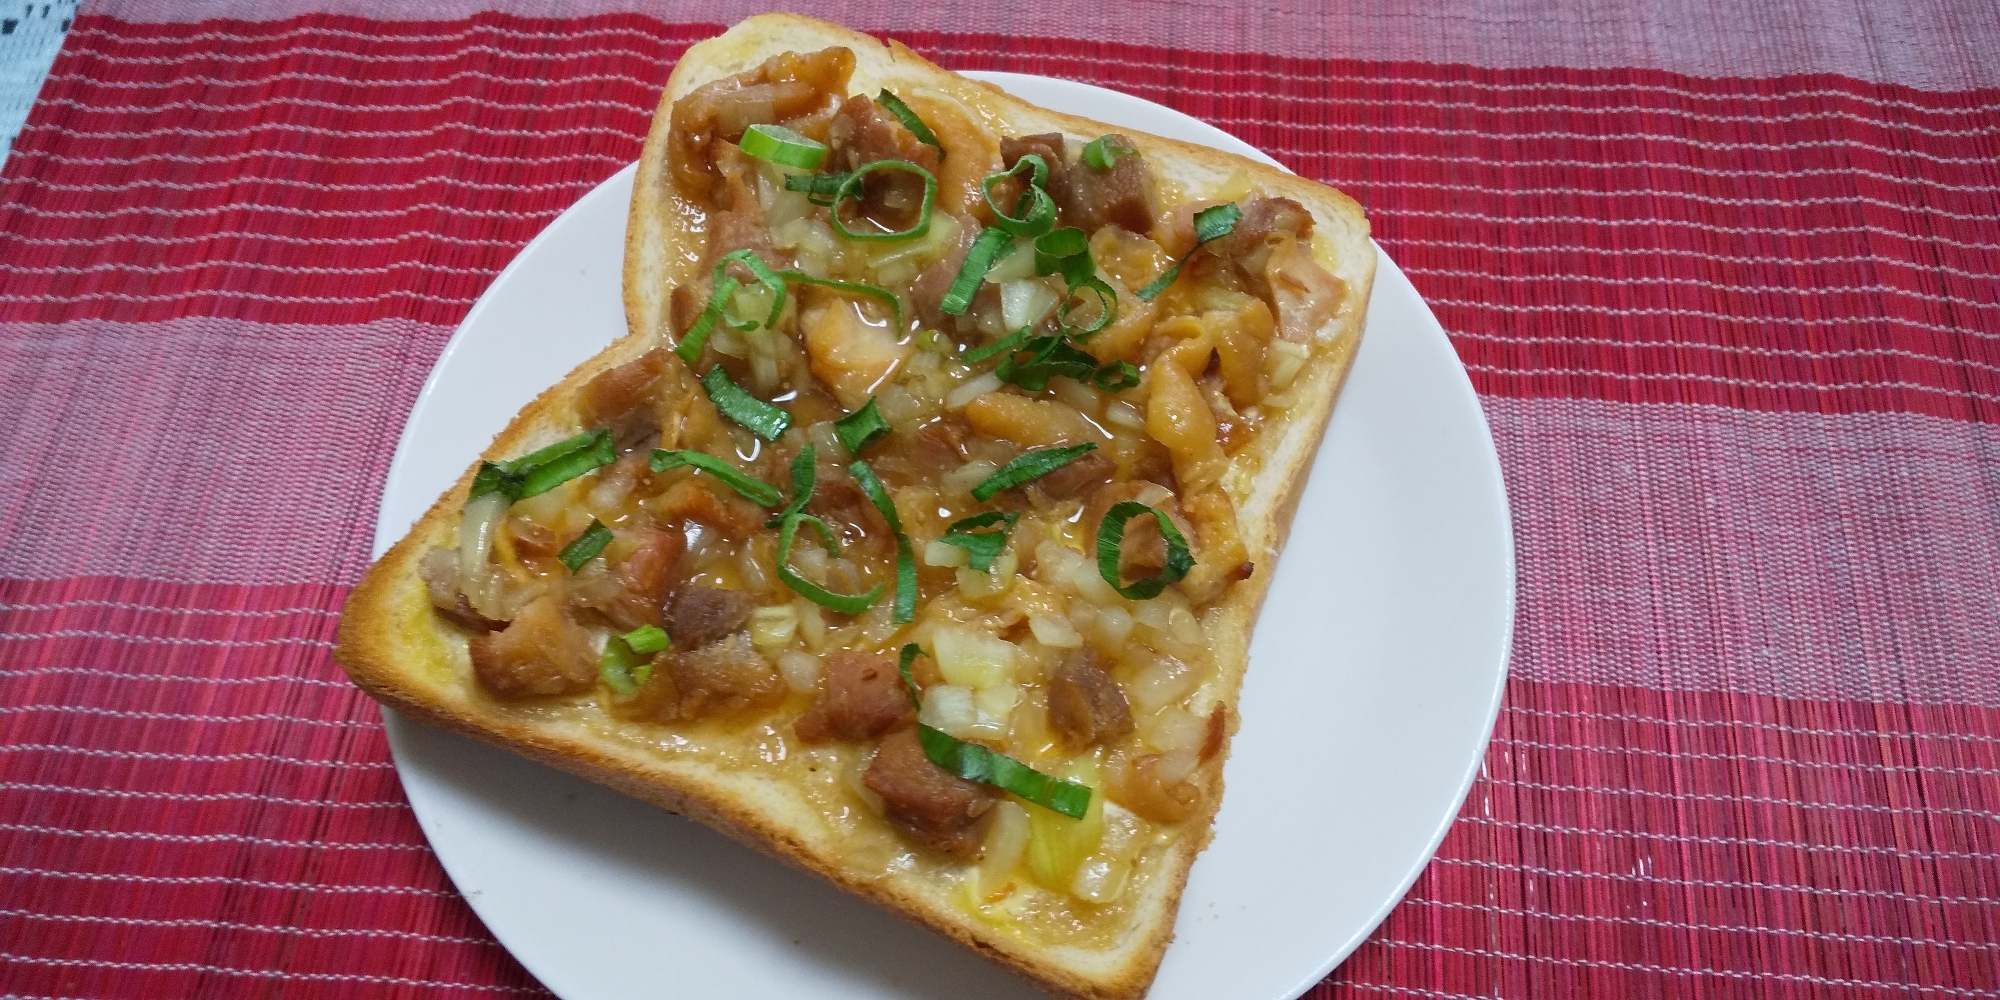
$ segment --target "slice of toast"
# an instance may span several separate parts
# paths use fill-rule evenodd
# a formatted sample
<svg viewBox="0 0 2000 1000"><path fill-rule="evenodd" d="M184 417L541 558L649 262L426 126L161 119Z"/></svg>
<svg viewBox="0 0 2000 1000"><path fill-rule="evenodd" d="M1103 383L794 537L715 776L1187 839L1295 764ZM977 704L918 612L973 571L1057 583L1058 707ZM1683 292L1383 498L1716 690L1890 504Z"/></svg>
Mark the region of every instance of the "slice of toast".
<svg viewBox="0 0 2000 1000"><path fill-rule="evenodd" d="M1361 336L1376 255L1360 207L1337 191L1203 146L1124 131L1111 145L1113 164L1080 163L1077 149L1112 127L1031 106L890 43L790 15L761 15L687 51L667 84L639 164L626 246L625 300L630 332L523 409L483 458L501 464L603 425L606 398L643 381L639 427L627 418L606 446L625 455L484 521L494 540L471 563L441 556L461 548L461 518L505 470L475 464L364 577L342 616L336 657L355 682L386 705L685 814L1002 962L1060 997L1131 998L1146 993L1170 938L1179 897L1221 800L1222 771L1252 628L1333 404ZM811 507L848 541L847 555L806 554L808 531L791 550L829 591L884 586L868 610L850 616L807 601L778 578L763 510L692 468L643 461L652 445L723 454L724 462L783 491L792 457L815 442L821 462L856 459L834 441L830 420L859 407L839 386L852 360L824 344L841 309L880 328L891 318L862 298L796 286L765 350L784 375L772 385L742 355L758 331L735 337L719 322L692 367L666 352L708 300L725 231L718 195L675 174L675 105L716 81L783 80L766 62L784 53L851 52L853 65L838 94L794 121L802 133L848 96L890 91L936 123L939 227L958 221L962 240L934 243L899 272L893 256L833 258L843 280L901 274L897 363L868 388L896 430L861 446L887 482L918 565L914 622L893 607L898 584L883 520L835 466L820 469ZM1092 234L1098 276L1117 294L1122 319L1094 336L1074 335L1105 366L969 397L951 391L992 374L1007 352L966 364L993 337L1008 292L983 292L961 316L936 316L907 272L919 265L951 277L973 233L991 222L964 179L1000 170L996 138L1061 133L1068 172L1115 169L1115 157L1141 158L1153 174L1148 234ZM850 652L881 666L912 643L923 650L902 663L926 732L995 751L1091 791L1082 819L983 786L947 836L899 807L876 746L912 729L902 716L888 735L826 725ZM972 503L966 490L997 458L1087 438L1101 444L1103 485L1050 475ZM694 375L720 367L753 394L789 407L795 426L767 442L720 416ZM1104 579L1096 558L1105 504L1136 499L1163 513L1125 522L1168 556ZM786 228L751 239L767 263L811 270L810 246L784 237L824 223L840 206L786 210L758 164L764 220L790 210ZM952 516L1005 509L1025 515L989 570L939 540ZM1172 544L1147 522L1177 527L1195 566L1156 599L1107 593L1148 572L1172 577ZM700 635L687 593L760 608L728 638ZM676 648L586 664L635 625L664 624ZM609 547L574 571L555 557L595 516L617 529ZM1196 247L1195 208L1235 204L1237 231ZM1180 280L1149 303L1131 294L1177 257ZM1162 400L1198 404L1214 448ZM942 446L965 463L925 478L921 462ZM497 653L540 610L558 625ZM1092 218L1103 206L1063 201L1058 222ZM1130 362L1139 384L1116 390L1118 361ZM717 661L736 672L728 684L700 672ZM1060 335L1067 305L1036 321ZM1310 214L1309 236L1283 204Z"/></svg>

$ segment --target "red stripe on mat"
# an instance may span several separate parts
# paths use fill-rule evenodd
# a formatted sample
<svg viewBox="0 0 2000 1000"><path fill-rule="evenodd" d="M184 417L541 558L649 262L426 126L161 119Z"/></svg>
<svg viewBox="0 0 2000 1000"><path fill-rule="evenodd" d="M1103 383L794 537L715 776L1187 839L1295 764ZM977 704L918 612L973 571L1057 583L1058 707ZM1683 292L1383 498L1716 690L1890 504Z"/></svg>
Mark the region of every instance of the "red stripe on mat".
<svg viewBox="0 0 2000 1000"><path fill-rule="evenodd" d="M1050 73L1123 88L1215 122L1364 201L1387 248L1410 269L1486 394L1711 403L1769 411L1906 411L1990 422L2000 413L2000 116L1994 92L1930 93L1833 77L1713 81L1640 70L1495 70L1456 66L1294 60L984 35L917 35L907 40L950 66ZM683 45L713 30L624 15L551 22L484 14L464 22L379 24L329 16L257 25L129 25L84 17L85 44L65 51L10 164L0 246L9 262L0 319L158 318L207 313L276 322L352 323L392 315L453 324L515 251L575 198L635 155L661 83Z"/></svg>
<svg viewBox="0 0 2000 1000"><path fill-rule="evenodd" d="M2000 965L2000 709L1793 699L1513 680L1481 780L1435 862L1386 924L1318 994L1562 995L1727 994L1750 988L1790 996L1974 995ZM10 988L26 993L94 996L429 995L526 989L530 983L451 892L406 808L372 703L343 682L326 649L340 588L180 586L101 579L0 585L0 635L83 626L88 633L38 641L30 658L7 658L0 696L0 920L9 926Z"/></svg>

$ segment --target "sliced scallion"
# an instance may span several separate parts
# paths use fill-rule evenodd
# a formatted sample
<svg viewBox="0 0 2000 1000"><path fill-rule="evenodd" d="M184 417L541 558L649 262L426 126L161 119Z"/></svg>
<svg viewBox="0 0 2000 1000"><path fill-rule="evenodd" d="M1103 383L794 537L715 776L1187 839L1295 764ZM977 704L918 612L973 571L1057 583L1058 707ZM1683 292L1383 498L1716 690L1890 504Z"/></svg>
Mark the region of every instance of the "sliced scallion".
<svg viewBox="0 0 2000 1000"><path fill-rule="evenodd" d="M662 628L652 625L644 625L619 637L635 652L644 655L652 655L667 650L671 645L671 639Z"/></svg>
<svg viewBox="0 0 2000 1000"><path fill-rule="evenodd" d="M775 325L785 305L786 293L784 281L752 250L746 248L726 254L718 260L713 272L711 297L702 314L681 338L674 351L690 367L696 363L716 322L723 322L735 329L748 330ZM741 281L729 273L730 264L740 264L750 271L757 282L770 291L772 298L770 310L762 321L736 317L730 309L735 295L742 286Z"/></svg>
<svg viewBox="0 0 2000 1000"><path fill-rule="evenodd" d="M849 240L869 242L893 242L921 237L929 231L937 187L936 177L923 167L905 160L879 160L863 165L847 175L836 190L830 206L829 220L835 231ZM902 171L918 175L923 181L924 191L916 222L906 229L879 233L858 232L848 227L840 217L840 203L851 197L858 199L862 185L867 175L881 170Z"/></svg>
<svg viewBox="0 0 2000 1000"><path fill-rule="evenodd" d="M1109 325L1117 316L1117 298L1115 290L1103 280L1093 275L1079 281L1072 281L1057 314L1058 327L1061 332L1080 341ZM1082 325L1071 322L1079 301L1079 292L1092 292L1097 297L1098 311L1094 320Z"/></svg>
<svg viewBox="0 0 2000 1000"><path fill-rule="evenodd" d="M903 330L901 300L895 293L885 288L866 283L816 277L793 269L776 272L784 281L809 284L847 293L870 297L886 303L892 312L892 331L899 335Z"/></svg>
<svg viewBox="0 0 2000 1000"><path fill-rule="evenodd" d="M878 93L877 102L890 111L919 141L936 149L941 162L945 153L936 135L907 104L885 88Z"/></svg>
<svg viewBox="0 0 2000 1000"><path fill-rule="evenodd" d="M580 434L516 459L499 462L483 462L475 476L468 499L495 492L504 493L511 502L545 493L559 485L617 460L616 448L610 430L601 428Z"/></svg>
<svg viewBox="0 0 2000 1000"><path fill-rule="evenodd" d="M959 272L940 304L940 311L948 315L962 315L969 306L987 272L1002 258L1014 249L1012 238L1005 230L995 227L984 228L968 252Z"/></svg>
<svg viewBox="0 0 2000 1000"><path fill-rule="evenodd" d="M654 449L649 458L649 468L654 472L664 472L684 466L691 466L713 476L742 496L764 507L777 507L783 500L778 489L748 475L721 459L699 451Z"/></svg>
<svg viewBox="0 0 2000 1000"><path fill-rule="evenodd" d="M1135 501L1123 501L1112 506L1101 521L1096 537L1096 555L1100 576L1121 595L1132 600L1146 600L1156 597L1168 586L1184 578L1195 563L1185 538L1162 511ZM1143 514L1152 514L1168 547L1166 564L1159 573L1128 585L1123 583L1121 569L1122 545L1127 521Z"/></svg>
<svg viewBox="0 0 2000 1000"><path fill-rule="evenodd" d="M717 364L701 381L711 400L723 415L745 427L764 440L775 441L792 425L792 417L782 408L759 399L734 383L721 366Z"/></svg>
<svg viewBox="0 0 2000 1000"><path fill-rule="evenodd" d="M908 643L900 650L898 669L913 707L921 707L920 690L914 679L911 668L917 656L928 655L917 643Z"/></svg>
<svg viewBox="0 0 2000 1000"><path fill-rule="evenodd" d="M751 156L783 166L812 170L818 167L829 151L826 145L780 125L759 123L749 126L739 144L743 152Z"/></svg>
<svg viewBox="0 0 2000 1000"><path fill-rule="evenodd" d="M996 221L996 226L1013 235L1032 239L1049 232L1056 222L1056 205L1045 189L1049 170L1047 162L1038 154L1022 155L1011 168L985 177L980 184L983 196ZM1018 215L1011 215L993 201L993 186L1002 180L1018 175L1025 168L1030 171L1027 188L1017 201L1015 208Z"/></svg>
<svg viewBox="0 0 2000 1000"><path fill-rule="evenodd" d="M850 455L858 456L867 446L890 432L891 428L880 415L876 398L871 396L865 405L854 412L834 421L834 430L837 438Z"/></svg>
<svg viewBox="0 0 2000 1000"><path fill-rule="evenodd" d="M986 573L1005 547L1009 533L1021 515L1017 512L992 511L959 520L948 526L940 541L966 551L971 569Z"/></svg>
<svg viewBox="0 0 2000 1000"><path fill-rule="evenodd" d="M1134 293L1141 301L1151 301L1173 284L1182 266L1205 244L1231 232L1241 217L1241 209L1234 203L1226 203L1200 211L1194 219L1195 246L1163 274Z"/></svg>
<svg viewBox="0 0 2000 1000"><path fill-rule="evenodd" d="M970 365L978 363L1000 354L1016 351L1029 339L1031 328L1023 327L997 341L988 345L965 352L960 359L963 363Z"/></svg>
<svg viewBox="0 0 2000 1000"><path fill-rule="evenodd" d="M652 672L651 657L637 652L624 636L614 635L608 638L600 656L599 675L606 685L621 697L631 697L646 683Z"/></svg>
<svg viewBox="0 0 2000 1000"><path fill-rule="evenodd" d="M779 579L795 592L813 602L829 609L848 614L859 614L872 605L885 589L885 584L879 583L865 594L853 595L841 594L826 589L796 574L789 566L789 559L798 526L803 522L810 522L818 526L824 535L830 535L830 530L817 518L801 513L793 513L784 517L779 526L778 550L776 556L776 567Z"/></svg>
<svg viewBox="0 0 2000 1000"><path fill-rule="evenodd" d="M1081 444L1066 447L1031 450L1020 455L974 487L971 492L975 499L984 502L1006 489L1014 487L1040 477L1096 449L1096 443L1086 442Z"/></svg>
<svg viewBox="0 0 2000 1000"><path fill-rule="evenodd" d="M813 494L816 482L816 448L808 443L794 459L789 467L792 486L792 497L786 507L766 522L765 527L776 527L784 518L801 513Z"/></svg>
<svg viewBox="0 0 2000 1000"><path fill-rule="evenodd" d="M1090 168L1097 171L1105 171L1114 167L1118 155L1137 155L1137 150L1122 142L1115 135L1107 134L1085 145L1080 159Z"/></svg>
<svg viewBox="0 0 2000 1000"><path fill-rule="evenodd" d="M896 509L881 481L865 462L857 460L847 468L891 528L896 545L896 589L892 614L892 624L902 624L913 621L918 595L915 563L911 544L902 526Z"/></svg>
<svg viewBox="0 0 2000 1000"><path fill-rule="evenodd" d="M1049 378L1060 375L1069 377L1079 382L1089 382L1097 368L1095 358L1071 345L1064 336L1057 336L1029 339L1016 353L1009 353L993 371L1001 381L1018 385L1032 392L1039 392L1046 389Z"/></svg>
<svg viewBox="0 0 2000 1000"><path fill-rule="evenodd" d="M613 539L613 533L594 517L589 526L559 553L559 560L573 573L580 571L584 565L598 556Z"/></svg>
<svg viewBox="0 0 2000 1000"><path fill-rule="evenodd" d="M1002 789L1027 801L1075 819L1081 819L1087 812L1092 793L1088 786L1051 777L1011 758L980 745L960 740L930 726L919 724L918 736L927 757L934 763L959 777Z"/></svg>
<svg viewBox="0 0 2000 1000"><path fill-rule="evenodd" d="M1119 360L1105 365L1094 374L1092 381L1099 390L1106 392L1117 392L1136 386L1140 380L1137 367L1127 361Z"/></svg>
<svg viewBox="0 0 2000 1000"><path fill-rule="evenodd" d="M803 174L787 175L784 184L786 190L805 193L811 203L821 206L830 206L834 197L852 174L846 173L835 174Z"/></svg>

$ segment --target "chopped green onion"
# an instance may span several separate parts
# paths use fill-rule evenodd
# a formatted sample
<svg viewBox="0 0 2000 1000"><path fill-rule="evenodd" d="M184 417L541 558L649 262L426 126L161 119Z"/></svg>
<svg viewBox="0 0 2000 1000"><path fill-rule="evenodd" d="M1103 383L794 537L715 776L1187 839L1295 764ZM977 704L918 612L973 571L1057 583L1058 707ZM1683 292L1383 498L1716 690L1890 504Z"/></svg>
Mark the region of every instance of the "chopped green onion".
<svg viewBox="0 0 2000 1000"><path fill-rule="evenodd" d="M584 565L598 556L613 539L613 533L594 517L589 527L559 553L559 560L573 573L580 571Z"/></svg>
<svg viewBox="0 0 2000 1000"><path fill-rule="evenodd" d="M992 511L959 520L948 526L941 542L963 549L967 554L971 569L985 573L1005 547L1009 533L1021 515L1017 512ZM978 530L991 528L999 524L998 530Z"/></svg>
<svg viewBox="0 0 2000 1000"><path fill-rule="evenodd" d="M801 513L792 515L790 519L814 528L828 554L835 557L840 557L842 549L838 537L824 521L816 516Z"/></svg>
<svg viewBox="0 0 2000 1000"><path fill-rule="evenodd" d="M1056 205L1045 189L1050 168L1040 154L1026 154L1018 159L1012 168L987 176L982 180L981 189L987 205L996 219L996 226L1015 236L1034 238L1050 232L1056 220ZM1010 215L993 202L992 187L1000 181L1017 175L1025 167L1031 171L1028 186L1015 206L1019 216Z"/></svg>
<svg viewBox="0 0 2000 1000"><path fill-rule="evenodd" d="M619 637L635 652L644 655L652 655L667 650L671 645L671 638L660 627L652 625L644 625Z"/></svg>
<svg viewBox="0 0 2000 1000"><path fill-rule="evenodd" d="M784 184L786 190L806 193L810 202L823 207L831 205L834 197L850 177L850 172L836 174L812 175L795 174L786 176Z"/></svg>
<svg viewBox="0 0 2000 1000"><path fill-rule="evenodd" d="M734 383L721 366L717 364L701 381L711 400L723 415L745 427L764 440L775 441L792 425L792 417L783 409L756 397Z"/></svg>
<svg viewBox="0 0 2000 1000"><path fill-rule="evenodd" d="M895 507L882 483L865 462L857 460L847 468L891 528L895 539L897 584L891 623L902 624L913 621L918 594L915 564L911 543L903 529Z"/></svg>
<svg viewBox="0 0 2000 1000"><path fill-rule="evenodd" d="M929 231L937 187L936 177L923 167L905 160L879 160L861 166L846 176L836 191L830 206L829 220L835 231L851 240L874 242L899 241L923 236ZM840 203L850 197L858 198L863 181L868 174L885 169L913 173L923 178L924 194L919 208L917 221L906 229L881 233L867 233L857 232L847 227L840 217L839 209Z"/></svg>
<svg viewBox="0 0 2000 1000"><path fill-rule="evenodd" d="M761 260L754 251L746 248L729 253L720 258L714 268L710 301L699 318L681 338L674 351L690 367L697 362L715 323L719 320L740 331L774 326L782 313L786 297L784 281ZM753 319L740 319L731 313L730 306L742 282L728 273L731 263L741 263L772 295L772 305L765 319L760 323Z"/></svg>
<svg viewBox="0 0 2000 1000"><path fill-rule="evenodd" d="M816 482L816 448L808 443L795 457L789 468L792 485L792 498L785 508L768 520L764 527L776 527L784 518L801 513L813 494Z"/></svg>
<svg viewBox="0 0 2000 1000"><path fill-rule="evenodd" d="M818 525L824 537L830 536L830 531L819 519L800 513L793 513L784 517L780 525L776 563L778 576L789 588L817 604L842 613L859 614L872 605L886 587L882 582L866 593L858 595L845 595L830 591L799 576L790 569L789 560L797 528L801 522L808 521Z"/></svg>
<svg viewBox="0 0 2000 1000"><path fill-rule="evenodd" d="M969 306L987 272L1001 259L1014 249L1012 238L1005 230L995 227L984 228L968 252L957 276L940 303L940 312L949 315L962 315Z"/></svg>
<svg viewBox="0 0 2000 1000"><path fill-rule="evenodd" d="M1115 319L1117 312L1117 299L1115 290L1106 282L1093 275L1083 280L1072 282L1057 315L1059 330L1064 334L1074 336L1080 341L1102 329ZM1079 291L1090 291L1097 295L1099 309L1096 319L1087 325L1075 325L1070 320L1074 314L1072 303L1076 302Z"/></svg>
<svg viewBox="0 0 2000 1000"><path fill-rule="evenodd" d="M1064 336L1057 336L1029 339L1016 353L1009 353L994 370L995 376L1004 382L1010 382L1032 392L1045 390L1049 378L1059 375L1067 376L1079 382L1088 382L1098 367L1093 357L1071 345ZM1027 361L1020 360L1023 352L1027 353Z"/></svg>
<svg viewBox="0 0 2000 1000"><path fill-rule="evenodd" d="M930 726L918 724L918 736L927 757L934 763L959 777L1000 788L1027 801L1075 819L1081 819L1087 811L1092 793L1088 786L1051 777L1013 759L978 744L962 741Z"/></svg>
<svg viewBox="0 0 2000 1000"><path fill-rule="evenodd" d="M1183 579L1195 563L1185 539L1163 512L1136 501L1124 501L1112 506L1101 521L1096 538L1096 554L1100 576L1121 595L1132 600L1144 600L1156 597L1169 585ZM1122 545L1126 522L1142 514L1152 514L1165 538L1168 549L1166 566L1157 574L1125 586L1121 579Z"/></svg>
<svg viewBox="0 0 2000 1000"><path fill-rule="evenodd" d="M1139 381L1138 368L1129 362L1121 360L1106 364L1096 372L1092 380L1097 388L1105 392L1117 392L1136 386Z"/></svg>
<svg viewBox="0 0 2000 1000"><path fill-rule="evenodd" d="M1025 452L975 486L971 492L975 499L984 502L1006 489L1017 486L1047 474L1097 448L1095 443L1088 442L1067 447L1038 449Z"/></svg>
<svg viewBox="0 0 2000 1000"><path fill-rule="evenodd" d="M945 153L935 133L906 104L887 89L882 89L878 95L877 102L888 109L919 141L936 149L941 162Z"/></svg>
<svg viewBox="0 0 2000 1000"><path fill-rule="evenodd" d="M1138 151L1122 142L1115 135L1107 134L1086 144L1083 149L1081 158L1085 164L1094 170L1105 171L1114 167L1118 155L1136 155Z"/></svg>
<svg viewBox="0 0 2000 1000"><path fill-rule="evenodd" d="M892 316L892 330L899 335L904 330L900 298L893 291L871 284L816 277L797 270L789 269L777 272L779 277L787 281L803 283L870 297L883 301L889 306Z"/></svg>
<svg viewBox="0 0 2000 1000"><path fill-rule="evenodd" d="M918 655L928 655L917 643L907 643L900 651L898 669L913 707L921 707L920 690L914 679L911 669L913 663Z"/></svg>
<svg viewBox="0 0 2000 1000"><path fill-rule="evenodd" d="M713 476L742 496L764 507L777 507L783 500L777 488L747 475L723 460L699 451L655 449L650 455L649 468L654 472L665 472L683 466L692 466Z"/></svg>
<svg viewBox="0 0 2000 1000"><path fill-rule="evenodd" d="M475 476L468 499L494 492L504 493L511 502L545 493L559 485L617 460L616 448L610 430L601 428L580 434L516 459L499 462L483 462Z"/></svg>
<svg viewBox="0 0 2000 1000"><path fill-rule="evenodd" d="M826 145L780 125L772 124L755 124L748 127L739 145L743 152L751 156L783 166L812 170L818 167L829 151Z"/></svg>
<svg viewBox="0 0 2000 1000"><path fill-rule="evenodd" d="M881 417L875 397L871 396L863 407L835 421L834 428L836 436L848 453L857 456L869 445L892 431L886 421Z"/></svg>
<svg viewBox="0 0 2000 1000"><path fill-rule="evenodd" d="M1151 301L1173 284L1182 266L1202 245L1231 232L1241 217L1241 209L1234 203L1226 203L1200 211L1194 218L1196 245L1163 274L1134 293L1141 301Z"/></svg>
<svg viewBox="0 0 2000 1000"><path fill-rule="evenodd" d="M606 685L621 697L631 697L651 678L652 666L650 655L643 659L624 636L613 635L608 638L601 654L599 667L600 677Z"/></svg>
<svg viewBox="0 0 2000 1000"><path fill-rule="evenodd" d="M960 360L967 365L976 364L999 354L1016 352L1029 338L1031 327L1022 327L998 341L988 345L965 352Z"/></svg>
<svg viewBox="0 0 2000 1000"><path fill-rule="evenodd" d="M1034 244L1037 275L1061 274L1073 284L1081 278L1094 275L1094 265L1090 257L1087 239L1080 228L1067 227L1054 230L1037 238Z"/></svg>

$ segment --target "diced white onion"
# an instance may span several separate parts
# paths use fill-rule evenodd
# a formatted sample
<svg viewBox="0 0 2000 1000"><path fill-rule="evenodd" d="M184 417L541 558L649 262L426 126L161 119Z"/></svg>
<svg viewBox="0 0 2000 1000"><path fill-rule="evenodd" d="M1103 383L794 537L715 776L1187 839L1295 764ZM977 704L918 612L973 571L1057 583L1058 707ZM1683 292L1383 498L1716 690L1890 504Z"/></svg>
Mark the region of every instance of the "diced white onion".
<svg viewBox="0 0 2000 1000"><path fill-rule="evenodd" d="M940 485L946 496L968 495L972 488L998 470L999 464L989 461L976 459L959 468L943 475L940 480Z"/></svg>
<svg viewBox="0 0 2000 1000"><path fill-rule="evenodd" d="M1107 607L1118 605L1120 597L1103 578L1095 562L1079 557L1068 574L1069 582L1078 594L1094 604Z"/></svg>
<svg viewBox="0 0 2000 1000"><path fill-rule="evenodd" d="M1081 646L1083 641L1081 634L1067 621L1058 617L1038 615L1029 615L1028 620L1032 632L1037 640L1048 646L1060 648L1076 648Z"/></svg>
<svg viewBox="0 0 2000 1000"><path fill-rule="evenodd" d="M929 542L924 549L922 559L925 566L951 568L968 566L969 562L969 554L962 548L939 540Z"/></svg>
<svg viewBox="0 0 2000 1000"><path fill-rule="evenodd" d="M977 869L979 892L983 895L990 895L1000 890L1018 864L1027 846L1030 834L1030 823L1025 807L1013 801L1003 799L992 809L994 816L983 845L983 853Z"/></svg>
<svg viewBox="0 0 2000 1000"><path fill-rule="evenodd" d="M1134 618L1141 624L1158 631L1166 631L1169 625L1170 607L1165 601L1156 599L1140 603Z"/></svg>
<svg viewBox="0 0 2000 1000"><path fill-rule="evenodd" d="M1005 283L1001 287L1002 322L1006 329L1015 330L1036 324L1059 303L1061 296L1041 280L1023 279Z"/></svg>
<svg viewBox="0 0 2000 1000"><path fill-rule="evenodd" d="M1198 684L1199 678L1191 666L1173 657L1146 655L1142 667L1133 673L1124 687L1134 709L1141 715L1153 714L1166 706L1180 701Z"/></svg>
<svg viewBox="0 0 2000 1000"><path fill-rule="evenodd" d="M760 647L774 647L788 645L798 631L798 613L791 604L758 608L752 613L749 626L753 643Z"/></svg>
<svg viewBox="0 0 2000 1000"><path fill-rule="evenodd" d="M1018 556L1014 547L1009 547L994 561L988 571L982 573L968 568L957 569L957 584L965 597L976 600L1001 594L1010 589L1015 579L1018 566Z"/></svg>
<svg viewBox="0 0 2000 1000"><path fill-rule="evenodd" d="M1087 418L1093 418L1102 399L1097 391L1084 382L1064 378L1051 380L1048 384L1048 388L1056 399L1074 409Z"/></svg>
<svg viewBox="0 0 2000 1000"><path fill-rule="evenodd" d="M923 692L918 722L959 738L969 737L978 721L978 714L972 688L954 684L931 685Z"/></svg>
<svg viewBox="0 0 2000 1000"><path fill-rule="evenodd" d="M1010 681L1014 673L1017 651L1012 644L993 636L952 625L941 625L933 631L933 646L937 664L947 683L973 688L989 687Z"/></svg>
<svg viewBox="0 0 2000 1000"><path fill-rule="evenodd" d="M1001 684L977 690L974 695L977 718L972 731L973 735L994 738L1004 737L1008 731L1010 718L1020 699L1020 688L1013 684Z"/></svg>
<svg viewBox="0 0 2000 1000"><path fill-rule="evenodd" d="M1275 337L1269 344L1267 367L1270 388L1274 391L1281 391L1289 387L1310 355L1311 349L1308 345L1295 343Z"/></svg>
<svg viewBox="0 0 2000 1000"><path fill-rule="evenodd" d="M1032 241L1016 238L1012 251L990 268L985 276L986 282L998 285L1034 277L1035 263Z"/></svg>
<svg viewBox="0 0 2000 1000"><path fill-rule="evenodd" d="M1143 429L1145 425L1144 415L1137 407L1125 401L1120 400L1109 403L1105 408L1104 417L1106 422L1127 429Z"/></svg>
<svg viewBox="0 0 2000 1000"><path fill-rule="evenodd" d="M947 409L954 410L961 409L973 399L988 392L999 389L1003 384L995 373L989 371L960 384L947 394L944 401Z"/></svg>
<svg viewBox="0 0 2000 1000"><path fill-rule="evenodd" d="M504 493L492 492L473 499L467 503L459 528L458 551L461 590L475 609L490 617L505 617L498 606L499 580L489 561L496 534L500 530L508 511L509 501Z"/></svg>
<svg viewBox="0 0 2000 1000"><path fill-rule="evenodd" d="M1169 623L1169 632L1175 640L1188 645L1195 645L1201 643L1202 633L1198 621L1189 609L1184 607L1176 607L1170 612Z"/></svg>
<svg viewBox="0 0 2000 1000"><path fill-rule="evenodd" d="M788 687L798 693L810 693L816 689L821 671L821 664L819 658L810 654L794 650L789 650L778 655L775 662L778 670Z"/></svg>
<svg viewBox="0 0 2000 1000"><path fill-rule="evenodd" d="M827 629L818 605L811 603L801 596L792 603L797 613L799 630L809 649L816 653L825 647Z"/></svg>
<svg viewBox="0 0 2000 1000"><path fill-rule="evenodd" d="M1093 640L1099 647L1109 650L1121 649L1129 640L1135 623L1131 615L1123 608L1114 606L1097 609L1091 624L1090 634Z"/></svg>
<svg viewBox="0 0 2000 1000"><path fill-rule="evenodd" d="M1180 749L1162 754L1155 772L1163 783L1169 785L1176 784L1188 776L1199 762L1199 746Z"/></svg>
<svg viewBox="0 0 2000 1000"><path fill-rule="evenodd" d="M1106 858L1101 855L1094 855L1079 865L1071 885L1072 895L1095 904L1104 904L1116 901L1123 893L1131 866L1127 863Z"/></svg>
<svg viewBox="0 0 2000 1000"><path fill-rule="evenodd" d="M1200 748L1207 736L1207 723L1205 719L1195 715L1176 705L1169 705L1145 720L1142 735L1148 744L1162 752Z"/></svg>

